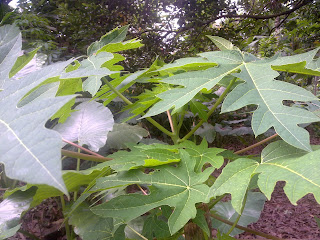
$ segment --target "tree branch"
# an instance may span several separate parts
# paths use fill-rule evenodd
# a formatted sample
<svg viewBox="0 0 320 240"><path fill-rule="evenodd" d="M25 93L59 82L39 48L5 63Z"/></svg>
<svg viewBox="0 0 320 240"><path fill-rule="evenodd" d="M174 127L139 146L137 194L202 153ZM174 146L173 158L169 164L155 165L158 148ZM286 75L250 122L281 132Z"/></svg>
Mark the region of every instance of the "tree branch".
<svg viewBox="0 0 320 240"><path fill-rule="evenodd" d="M280 13L269 15L260 15L244 14L240 15L236 14L224 14L211 19L207 21L202 23L203 25L207 25L219 19L224 18L229 18L240 19L249 18L258 20L261 19L269 19L284 15L289 15L297 10L310 3L312 3L312 0L302 0L298 2L298 4L291 9L288 10ZM189 26L181 28L178 30L173 30L155 29L151 29L138 33L139 36L147 32L153 31L154 32L166 32L167 34L172 33L178 34L180 33L195 28L192 26Z"/></svg>

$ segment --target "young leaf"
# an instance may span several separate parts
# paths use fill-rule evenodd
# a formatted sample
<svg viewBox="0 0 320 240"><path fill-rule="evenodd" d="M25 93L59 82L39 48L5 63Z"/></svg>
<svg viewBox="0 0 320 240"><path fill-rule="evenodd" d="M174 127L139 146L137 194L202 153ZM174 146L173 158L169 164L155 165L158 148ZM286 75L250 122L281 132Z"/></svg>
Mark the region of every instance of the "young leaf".
<svg viewBox="0 0 320 240"><path fill-rule="evenodd" d="M137 40L133 39L125 42L114 43L110 43L98 50L97 53L98 54L101 52L110 52L110 53L122 51L132 49L138 48L144 45L142 43L141 45L141 40Z"/></svg>
<svg viewBox="0 0 320 240"><path fill-rule="evenodd" d="M91 56L104 46L111 43L117 43L121 42L125 39L128 29L129 25L127 25L117 29L119 28L114 29L106 34L100 38L100 41L97 41L93 43L88 47L87 51L87 55Z"/></svg>
<svg viewBox="0 0 320 240"><path fill-rule="evenodd" d="M239 50L238 48L234 46L231 42L223 38L217 36L213 36L207 35L207 36L221 51L224 50Z"/></svg>
<svg viewBox="0 0 320 240"><path fill-rule="evenodd" d="M112 130L114 122L112 113L109 109L105 107L101 104L93 101L82 103L75 108L75 112L71 113L71 115L64 124L59 124L53 129L60 133L63 138L72 142L76 142L80 145L86 144L93 151L99 151L100 148L105 145L107 138L107 133Z"/></svg>
<svg viewBox="0 0 320 240"><path fill-rule="evenodd" d="M91 210L96 214L103 217L113 217L119 219L119 221L128 222L133 219L138 217L151 209L164 205L168 205L175 208L168 221L170 233L173 234L180 230L190 219L196 216L196 209L195 204L199 202L208 202L208 196L209 187L203 183L209 176L212 172L213 168L208 168L204 171L196 174L193 170L195 166L195 162L185 151L181 150L181 162L179 167L167 166L160 167L154 173L146 174L138 170L134 170L119 173L115 176L106 177L97 180L97 187L103 189L111 188L133 184L150 184L151 193L148 195L132 194L120 196L112 199L106 203L93 207Z"/></svg>
<svg viewBox="0 0 320 240"><path fill-rule="evenodd" d="M262 193L256 192L248 192L246 204L242 214L238 223L238 225L242 226L246 226L259 220L262 211L266 200L266 198ZM218 215L227 220L234 222L239 215L232 206L230 202L218 202L212 210ZM227 233L231 227L231 226L221 222L218 220L212 218L212 224L215 229L217 229L222 233ZM229 235L234 236L243 232L244 231L236 228Z"/></svg>
<svg viewBox="0 0 320 240"><path fill-rule="evenodd" d="M45 80L60 74L62 71L71 61L56 64L50 65L36 72L34 72L18 80L19 84L14 81L7 82L4 86L5 90L0 93L0 103L1 107L0 114L0 162L4 163L7 176L14 179L36 184L47 184L56 188L67 194L65 186L62 179L60 154L61 136L53 131L45 128L44 125L51 116L66 103L71 100L74 96L55 97L55 93L40 101L37 99L19 108L17 106L21 98L32 89Z"/></svg>

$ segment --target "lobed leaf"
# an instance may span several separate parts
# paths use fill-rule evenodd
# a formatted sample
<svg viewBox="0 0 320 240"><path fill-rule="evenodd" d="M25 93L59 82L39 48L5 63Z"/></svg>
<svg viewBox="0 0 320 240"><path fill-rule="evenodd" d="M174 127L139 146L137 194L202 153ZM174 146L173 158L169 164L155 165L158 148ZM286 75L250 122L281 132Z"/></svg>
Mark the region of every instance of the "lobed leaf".
<svg viewBox="0 0 320 240"><path fill-rule="evenodd" d="M134 184L150 184L151 193L147 195L134 194L124 195L114 198L107 202L92 208L92 211L96 214L103 217L114 217L125 223L137 217L154 208L164 205L168 205L175 208L168 221L169 228L171 235L175 233L186 224L188 220L196 216L196 209L195 204L199 202L208 202L209 198L207 196L209 189L208 185L203 184L212 172L213 168L207 168L204 172L198 173L194 172L195 163L185 151L181 150L181 162L179 167L167 166L160 166L154 173L146 174L138 170L134 170L119 173L115 176L106 177L97 180L97 188L105 189Z"/></svg>
<svg viewBox="0 0 320 240"><path fill-rule="evenodd" d="M241 158L228 164L223 170L221 174L211 188L211 196L218 196L227 193L231 193L232 197L232 205L238 213L243 203L243 199L246 191L252 178L255 174L259 174L258 179L258 188L270 199L275 186L276 182L281 181L287 181L284 190L289 200L294 204L301 198L307 194L312 193L317 201L320 202L320 178L318 173L320 169L318 160L319 148L315 148L314 152L307 152L293 147L282 141L278 141L270 144L262 151L261 160L261 164L251 159Z"/></svg>

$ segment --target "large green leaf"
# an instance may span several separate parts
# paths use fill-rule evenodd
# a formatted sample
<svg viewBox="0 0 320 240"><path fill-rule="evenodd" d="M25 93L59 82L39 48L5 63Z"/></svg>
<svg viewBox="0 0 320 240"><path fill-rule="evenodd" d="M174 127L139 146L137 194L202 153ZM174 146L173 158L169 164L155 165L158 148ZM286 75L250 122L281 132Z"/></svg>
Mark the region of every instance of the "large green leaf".
<svg viewBox="0 0 320 240"><path fill-rule="evenodd" d="M6 82L4 86L5 90L0 93L0 103L1 107L0 112L0 161L4 163L7 176L11 178L35 184L47 184L55 187L65 193L67 193L65 186L62 179L60 154L60 148L62 144L60 135L52 130L47 129L43 126L51 116L74 96L55 97L55 94L51 94L47 98L39 100L36 99L22 107L16 108L21 98L32 89L45 80L60 74L63 70L71 61L68 61L48 66L36 72L34 72L18 80ZM19 84L15 83L19 80Z"/></svg>
<svg viewBox="0 0 320 240"><path fill-rule="evenodd" d="M73 213L69 215L69 223L74 226L75 233L79 235L83 240L124 240L125 238L124 229L125 225L117 227L114 226L114 220L111 218L103 218L94 214L90 211L88 203L82 203Z"/></svg>
<svg viewBox="0 0 320 240"><path fill-rule="evenodd" d="M212 196L218 196L227 193L231 193L232 197L232 204L236 211L239 212L243 203L243 199L251 179L255 174L259 174L258 186L263 193L270 199L277 181L287 181L284 190L290 201L294 204L302 197L309 193L313 193L317 201L320 202L320 178L318 172L320 171L319 158L319 154L320 150L316 150L312 152L307 152L293 147L282 141L278 141L268 145L262 152L261 164L251 159L241 158L228 164L223 170L221 174L211 188Z"/></svg>
<svg viewBox="0 0 320 240"><path fill-rule="evenodd" d="M262 212L266 198L262 193L256 192L248 192L246 203L242 214L238 223L238 225L246 227L246 226L259 220L261 212ZM234 209L230 202L220 202L216 204L212 210L217 214L223 218L232 222L236 220L239 215ZM212 223L214 228L219 230L222 233L227 233L231 227L231 226L221 222L215 219L212 219ZM229 235L234 236L243 232L244 231L236 228Z"/></svg>
<svg viewBox="0 0 320 240"><path fill-rule="evenodd" d="M211 52L210 57L219 61L213 61L220 64L219 67L210 68L206 70L200 71L187 72L163 79L162 82L174 85L181 85L185 87L174 88L165 92L159 94L156 96L162 99L162 101L156 103L147 113L144 117L154 116L172 108L174 109L173 113L178 109L182 107L187 103L199 92L203 89L210 89L213 87L224 77L238 69L242 62L241 53L236 51L230 51L226 52L223 51L219 52ZM202 53L200 55L204 57Z"/></svg>
<svg viewBox="0 0 320 240"><path fill-rule="evenodd" d="M186 104L199 92L203 89L210 89L213 87L226 76L234 76L245 82L238 85L229 93L224 102L222 108L222 112L226 112L233 111L248 105L254 104L259 106L254 112L252 120L252 127L256 136L266 132L269 128L273 127L280 136L284 140L292 145L305 150L311 151L308 132L297 125L314 122L320 120L320 118L308 111L303 109L289 107L283 104L284 100L297 101L309 101L318 100L315 96L306 90L297 86L288 83L274 80L280 74L272 69L282 70L286 68L294 73L294 69L288 65L302 63L315 69L317 65L312 61L318 50L317 49L306 53L292 56L282 57L276 56L270 59L260 59L248 53L241 52L238 50L227 50L215 52L208 52L199 54L206 62L218 64L218 66L201 71L186 72L162 79L162 82L171 84L172 88L155 96L161 99L147 113L144 117L147 117L159 114L169 109L173 109L173 113ZM202 61L201 58L195 58L182 62L186 67L189 63L193 66ZM177 88L172 85L179 85ZM182 67L179 63L177 67Z"/></svg>
<svg viewBox="0 0 320 240"><path fill-rule="evenodd" d="M298 124L315 122L320 120L320 118L308 111L302 109L290 107L283 104L283 100L302 101L310 101L318 99L315 96L306 90L297 86L284 82L274 80L279 74L270 67L274 64L282 64L281 58L277 59L246 61L246 55L244 55L244 62L240 68L241 72L233 75L247 82L238 85L226 98L222 107L222 112L234 111L247 105L254 104L259 106L254 112L252 119L252 128L256 136L267 131L269 128L274 127L275 131L280 135L283 140L296 147L306 150L311 151L308 132L304 129L298 126ZM292 56L292 61L301 61L301 56Z"/></svg>
<svg viewBox="0 0 320 240"><path fill-rule="evenodd" d="M75 108L75 112L71 113L71 117L68 118L66 122L62 124L59 124L53 129L60 133L63 138L72 142L76 142L81 145L86 144L92 150L97 152L100 148L104 146L106 142L108 132L112 130L114 122L112 113L108 108L103 106L103 104L93 101L82 103Z"/></svg>
<svg viewBox="0 0 320 240"><path fill-rule="evenodd" d="M22 43L21 34L18 28L18 27L11 25L7 25L0 27L0 90L4 89L3 88L4 83L8 80L9 80L9 74L16 61L16 60L20 54L21 50Z"/></svg>
<svg viewBox="0 0 320 240"><path fill-rule="evenodd" d="M133 170L116 174L118 175L102 178L97 180L97 187L103 189L111 188L133 184L150 184L151 193L148 195L133 194L125 195L114 198L107 202L92 208L92 211L99 216L116 218L123 222L128 222L133 219L138 217L151 209L164 205L168 205L175 208L169 219L168 223L171 234L175 233L187 223L189 219L195 218L197 212L195 204L199 202L208 202L208 195L209 187L203 183L209 176L214 169L208 168L204 171L200 173L194 173L195 161L183 150L181 150L181 162L178 167L170 166L164 166L157 168L157 170L149 174L145 174L139 170Z"/></svg>
<svg viewBox="0 0 320 240"><path fill-rule="evenodd" d="M12 236L19 230L21 224L19 224L20 218L24 211L28 210L31 202L36 189L35 187L34 187L25 192L18 191L13 194L9 197L3 200L0 204L0 239L2 240Z"/></svg>

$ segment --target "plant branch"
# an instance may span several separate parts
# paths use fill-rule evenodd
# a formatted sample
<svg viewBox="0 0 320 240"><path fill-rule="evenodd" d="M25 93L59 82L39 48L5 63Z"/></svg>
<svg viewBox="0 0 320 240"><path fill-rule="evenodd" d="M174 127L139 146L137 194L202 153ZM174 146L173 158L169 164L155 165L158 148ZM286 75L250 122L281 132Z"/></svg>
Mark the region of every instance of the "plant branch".
<svg viewBox="0 0 320 240"><path fill-rule="evenodd" d="M263 233L259 231L254 230L249 228L238 225L234 226L237 228L253 234L264 237L268 239L277 240L285 240L274 236ZM232 226L233 224L234 223L227 220L226 220L219 216L212 213L211 212L210 216L224 223Z"/></svg>
<svg viewBox="0 0 320 240"><path fill-rule="evenodd" d="M170 125L172 133L175 133L175 130L173 124L171 115L169 110L165 111L167 112L167 114Z"/></svg>
<svg viewBox="0 0 320 240"><path fill-rule="evenodd" d="M105 77L102 77L103 80L106 85L119 97L127 104L129 105L134 104L128 99L113 86Z"/></svg>
<svg viewBox="0 0 320 240"><path fill-rule="evenodd" d="M235 83L236 79L237 78L235 78L231 80L229 84L225 90L220 96L216 102L207 114L207 120L211 115L216 109L223 100L224 98L230 90L233 84ZM183 139L178 140L178 142L182 142L186 140L193 135L196 130L201 127L202 124L207 121L202 119L189 133L182 138Z"/></svg>
<svg viewBox="0 0 320 240"><path fill-rule="evenodd" d="M308 4L313 2L311 1L313 0L302 0L304 1L300 1L297 5L286 11L280 13L268 15L260 15L244 14L240 15L236 14L224 14L211 19L205 22L202 22L202 25L207 25L219 19L224 18L229 18L240 19L249 18L258 20L261 19L269 19L284 15L288 15ZM153 31L172 33L178 34L183 32L195 28L192 26L188 26L186 27L181 28L178 30L173 30L153 29L149 29L142 32L137 35L141 35L147 32Z"/></svg>
<svg viewBox="0 0 320 240"><path fill-rule="evenodd" d="M269 141L278 136L277 132L276 134L273 135L259 142L245 148L235 152L235 154L240 154L250 150L263 144Z"/></svg>
<svg viewBox="0 0 320 240"><path fill-rule="evenodd" d="M79 145L68 140L62 138L63 141L78 148L79 149L80 149L86 152L99 157L104 157L102 156L101 155L87 149Z"/></svg>
<svg viewBox="0 0 320 240"><path fill-rule="evenodd" d="M79 158L85 160L97 162L103 162L111 160L113 160L112 158L102 157L101 155L101 157L80 153L75 152L62 149L61 151L62 155L69 157L75 158Z"/></svg>

